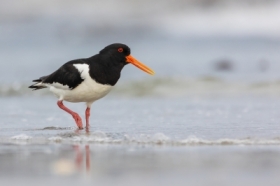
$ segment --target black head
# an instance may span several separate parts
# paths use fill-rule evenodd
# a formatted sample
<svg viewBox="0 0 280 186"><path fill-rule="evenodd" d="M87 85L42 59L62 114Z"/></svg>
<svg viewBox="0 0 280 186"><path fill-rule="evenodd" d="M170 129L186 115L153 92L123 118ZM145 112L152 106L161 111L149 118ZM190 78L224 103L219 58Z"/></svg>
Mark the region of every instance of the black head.
<svg viewBox="0 0 280 186"><path fill-rule="evenodd" d="M103 54L112 55L121 56L125 57L130 55L130 49L127 45L119 43L115 43L107 46L98 53Z"/></svg>
<svg viewBox="0 0 280 186"><path fill-rule="evenodd" d="M122 67L127 64L130 63L134 65L140 69L152 75L154 74L154 71L145 65L140 62L131 55L131 53L130 49L127 45L119 43L115 43L107 46L98 53L101 55L103 55L107 57L105 58L110 58L110 62L118 66L120 66Z"/></svg>

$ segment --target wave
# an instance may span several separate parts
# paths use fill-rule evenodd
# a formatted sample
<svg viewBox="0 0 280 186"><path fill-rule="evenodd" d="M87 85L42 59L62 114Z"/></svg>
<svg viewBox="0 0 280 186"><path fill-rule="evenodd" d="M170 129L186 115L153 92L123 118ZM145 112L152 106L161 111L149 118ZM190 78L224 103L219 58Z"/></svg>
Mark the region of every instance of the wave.
<svg viewBox="0 0 280 186"><path fill-rule="evenodd" d="M259 82L253 83L245 83L240 82L224 81L220 79L213 77L205 77L193 79L189 78L165 78L164 77L160 78L146 79L122 82L116 85L110 95L118 97L141 97L145 96L154 97L174 97L197 96L228 96L251 95L257 95L280 96L280 81ZM42 96L53 95L46 89L38 91L33 91L28 88L29 84L23 83L12 83L14 84L0 85L0 97L23 96L29 95L36 96Z"/></svg>
<svg viewBox="0 0 280 186"><path fill-rule="evenodd" d="M101 131L96 131L89 134L85 134L67 133L55 136L47 137L36 137L23 134L18 135L10 137L2 138L0 141L0 143L23 144L47 144L52 143L75 144L79 143L86 144L108 144L131 145L155 145L178 146L219 146L242 145L280 145L280 138L264 139L252 138L234 139L230 138L214 139L214 140L199 138L195 136L190 136L184 139L174 139L162 133L156 133L152 135L145 134L133 135L124 134L122 135L112 136L111 134L107 134Z"/></svg>

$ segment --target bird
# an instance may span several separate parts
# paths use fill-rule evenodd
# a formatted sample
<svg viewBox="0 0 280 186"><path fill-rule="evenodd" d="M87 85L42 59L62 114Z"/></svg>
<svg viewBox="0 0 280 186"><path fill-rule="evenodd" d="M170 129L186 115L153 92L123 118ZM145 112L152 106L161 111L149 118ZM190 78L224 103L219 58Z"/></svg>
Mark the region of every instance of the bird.
<svg viewBox="0 0 280 186"><path fill-rule="evenodd" d="M130 48L126 45L121 43L114 43L105 47L97 54L87 58L82 58L68 61L55 71L49 75L41 77L32 81L35 83L28 87L33 90L37 90L45 88L48 88L58 99L57 103L58 107L70 114L74 119L78 129L83 129L83 125L82 120L78 113L71 110L64 105L63 101L71 102L75 103L80 102L85 102L86 104L85 117L87 130L90 126L89 119L91 106L93 102L106 96L116 84L120 78L123 67L128 64L132 64L150 75L154 75L155 73L152 69L142 63L132 56Z"/></svg>

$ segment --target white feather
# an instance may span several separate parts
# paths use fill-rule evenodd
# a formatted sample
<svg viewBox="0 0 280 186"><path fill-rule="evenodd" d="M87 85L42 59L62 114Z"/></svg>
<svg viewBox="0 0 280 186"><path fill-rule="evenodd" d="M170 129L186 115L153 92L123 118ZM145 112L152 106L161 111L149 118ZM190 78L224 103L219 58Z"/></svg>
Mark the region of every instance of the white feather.
<svg viewBox="0 0 280 186"><path fill-rule="evenodd" d="M80 72L81 76L81 78L85 80L79 85L73 89L69 89L69 87L61 84L60 83L50 84L46 84L46 86L50 87L50 91L54 93L59 99L60 100L65 100L71 102L87 102L89 106L92 102L93 102L103 97L109 93L112 87L111 85L105 85L97 83L97 82L90 77L89 72L89 66L86 64L74 64L73 66Z"/></svg>
<svg viewBox="0 0 280 186"><path fill-rule="evenodd" d="M68 85L64 85L57 82L55 82L50 85L56 88L66 90L70 90L70 89ZM48 86L51 84L46 84Z"/></svg>

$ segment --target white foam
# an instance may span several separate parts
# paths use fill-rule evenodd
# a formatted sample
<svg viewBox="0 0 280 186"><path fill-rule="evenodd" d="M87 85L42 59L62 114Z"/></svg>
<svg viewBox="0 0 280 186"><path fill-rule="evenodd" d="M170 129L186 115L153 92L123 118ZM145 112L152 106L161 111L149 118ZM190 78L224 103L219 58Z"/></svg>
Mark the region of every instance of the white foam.
<svg viewBox="0 0 280 186"><path fill-rule="evenodd" d="M239 139L235 139L225 138L214 140L209 140L198 138L194 136L190 136L190 137L183 140L177 142L178 145L280 145L280 140L278 139L255 139L251 138Z"/></svg>
<svg viewBox="0 0 280 186"><path fill-rule="evenodd" d="M119 140L119 143L132 144L148 144L161 145L182 146L186 146L217 145L280 145L280 138L266 139L250 138L238 139L224 138L211 140L195 137L197 136L190 136L184 139L179 140L173 139L169 137L162 133L157 133L153 135L142 134L138 135L131 135L125 134L123 140Z"/></svg>
<svg viewBox="0 0 280 186"><path fill-rule="evenodd" d="M89 142L105 143L105 142L108 143L114 142L114 139L107 137L106 133L105 133L101 131L95 131L97 132L93 132L91 135L81 136L75 136L69 139L73 142L84 142L91 143Z"/></svg>
<svg viewBox="0 0 280 186"><path fill-rule="evenodd" d="M152 138L152 142L158 144L162 144L166 143L170 141L170 138L164 134L162 133L157 133L153 135Z"/></svg>
<svg viewBox="0 0 280 186"><path fill-rule="evenodd" d="M12 140L28 140L32 139L32 137L25 134L22 134L18 135L11 137Z"/></svg>
<svg viewBox="0 0 280 186"><path fill-rule="evenodd" d="M7 139L3 138L0 141L0 143L4 143L8 142L17 144L23 142L24 144L28 143L37 144L47 144L50 142L54 143L71 144L81 143L86 144L96 143L103 144L137 145L137 144L144 145L155 145L178 146L219 146L242 145L280 145L280 138L273 138L269 139L261 138L230 138L210 139L206 139L200 138L196 136L190 136L184 139L178 139L168 136L163 133L147 134L130 134L118 135L118 137L113 137L101 131L96 131L89 134L79 134L72 136L55 136L44 138L46 137L32 137L25 134L16 135Z"/></svg>
<svg viewBox="0 0 280 186"><path fill-rule="evenodd" d="M63 139L63 138L59 136L56 136L48 138L49 141L57 142L61 142Z"/></svg>
<svg viewBox="0 0 280 186"><path fill-rule="evenodd" d="M124 136L124 140L121 142L130 143L147 144L159 144L157 145L164 144L171 144L175 142L169 137L162 133L157 133L153 135L142 134L138 135L133 135L133 136L126 134Z"/></svg>

